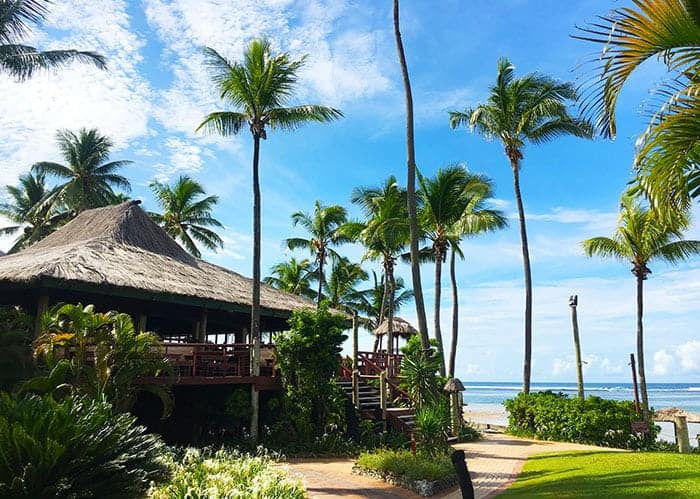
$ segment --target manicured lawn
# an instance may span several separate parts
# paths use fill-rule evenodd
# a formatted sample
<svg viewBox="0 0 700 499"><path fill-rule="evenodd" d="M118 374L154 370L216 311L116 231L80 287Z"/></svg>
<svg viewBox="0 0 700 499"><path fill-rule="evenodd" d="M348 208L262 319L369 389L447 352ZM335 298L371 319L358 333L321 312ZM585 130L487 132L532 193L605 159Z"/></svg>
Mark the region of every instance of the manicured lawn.
<svg viewBox="0 0 700 499"><path fill-rule="evenodd" d="M520 477L500 497L584 497L625 498L629 497L648 498L661 498L700 497L700 454L685 455L664 453L610 452L584 452L531 455L526 462Z"/></svg>

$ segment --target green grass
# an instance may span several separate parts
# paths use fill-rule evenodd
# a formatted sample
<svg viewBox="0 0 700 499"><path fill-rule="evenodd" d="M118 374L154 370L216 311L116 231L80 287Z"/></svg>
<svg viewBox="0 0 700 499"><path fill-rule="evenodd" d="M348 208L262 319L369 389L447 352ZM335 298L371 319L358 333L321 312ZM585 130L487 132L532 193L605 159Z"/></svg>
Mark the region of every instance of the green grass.
<svg viewBox="0 0 700 499"><path fill-rule="evenodd" d="M500 497L544 497L561 498L568 497L641 498L681 498L700 497L700 455L694 454L649 453L629 452L585 452L578 452L534 455L528 458L519 477Z"/></svg>
<svg viewBox="0 0 700 499"><path fill-rule="evenodd" d="M370 452L363 452L357 459L358 466L364 470L373 470L405 477L412 480L423 480L434 481L449 478L455 474L449 455L433 457L424 456L420 454L413 456L409 450L391 450L381 449Z"/></svg>

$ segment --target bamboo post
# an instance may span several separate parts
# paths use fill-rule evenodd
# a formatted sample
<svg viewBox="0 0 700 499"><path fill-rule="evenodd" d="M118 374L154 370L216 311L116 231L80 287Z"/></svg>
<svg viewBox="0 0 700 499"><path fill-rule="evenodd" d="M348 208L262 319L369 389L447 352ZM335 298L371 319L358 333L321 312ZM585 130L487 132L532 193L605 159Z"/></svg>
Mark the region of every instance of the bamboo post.
<svg viewBox="0 0 700 499"><path fill-rule="evenodd" d="M675 431L678 448L680 453L690 453L690 448L689 435L687 423L687 416L678 415L674 417L674 421Z"/></svg>

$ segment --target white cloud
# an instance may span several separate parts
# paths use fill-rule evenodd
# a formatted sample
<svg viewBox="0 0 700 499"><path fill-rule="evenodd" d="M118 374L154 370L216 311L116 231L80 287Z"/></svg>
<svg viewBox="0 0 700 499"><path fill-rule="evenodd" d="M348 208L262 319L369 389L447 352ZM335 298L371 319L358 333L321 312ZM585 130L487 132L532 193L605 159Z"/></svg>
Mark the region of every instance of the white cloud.
<svg viewBox="0 0 700 499"><path fill-rule="evenodd" d="M553 362L552 371L552 376L559 376L566 373L573 372L575 365L574 361L571 359L567 359L555 358Z"/></svg>
<svg viewBox="0 0 700 499"><path fill-rule="evenodd" d="M656 351L653 356L653 373L660 376L664 376L670 373L673 365L675 361L673 356L666 352L663 348L662 350Z"/></svg>
<svg viewBox="0 0 700 499"><path fill-rule="evenodd" d="M587 229L596 230L600 230L606 232L612 232L617 225L618 213L608 212L603 212L598 210L580 209L575 209L563 207L556 207L546 213L526 213L526 220L533 220L551 222L562 224L578 224ZM517 214L511 217L517 219Z"/></svg>
<svg viewBox="0 0 700 499"><path fill-rule="evenodd" d="M679 345L676 349L676 355L680 362L680 366L683 372L689 372L691 373L700 372L700 341L696 340L691 340Z"/></svg>
<svg viewBox="0 0 700 499"><path fill-rule="evenodd" d="M90 65L74 64L55 72L41 73L26 82L20 83L0 74L0 152L7 177L16 177L36 161L58 159L54 138L56 130L66 128L95 127L113 139L117 150L125 147L130 140L146 133L151 109L149 101L150 87L137 70L144 41L131 30L124 1L114 0L96 2L85 0L72 0L51 5L50 13L44 25L49 29L60 29L63 36L53 38L49 43L45 32L36 31L33 42L45 49L72 48L97 51L107 57L109 71L100 71Z"/></svg>

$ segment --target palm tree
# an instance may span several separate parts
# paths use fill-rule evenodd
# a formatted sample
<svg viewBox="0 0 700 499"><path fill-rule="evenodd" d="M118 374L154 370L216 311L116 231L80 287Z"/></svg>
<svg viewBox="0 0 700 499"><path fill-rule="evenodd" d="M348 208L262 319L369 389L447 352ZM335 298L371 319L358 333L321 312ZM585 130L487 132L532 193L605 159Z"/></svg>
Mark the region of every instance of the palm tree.
<svg viewBox="0 0 700 499"><path fill-rule="evenodd" d="M362 292L355 288L358 284L368 279L368 274L360 264L351 262L348 258L343 257L333 259L330 275L326 285L327 294L330 301L330 306L337 309L344 309L349 311L356 310L360 307Z"/></svg>
<svg viewBox="0 0 700 499"><path fill-rule="evenodd" d="M67 130L57 132L57 140L61 154L68 166L52 162L39 162L32 165L32 170L38 175L51 175L65 180L48 199L55 206L65 205L69 210L79 213L85 210L112 204L117 196L112 188L120 188L130 192L130 182L116 172L132 162L124 160L108 162L111 149L113 145L109 138L99 134L98 130L82 128L77 134Z"/></svg>
<svg viewBox="0 0 700 499"><path fill-rule="evenodd" d="M665 221L659 218L658 214L641 206L630 197L624 196L622 202L618 228L612 237L595 237L582 242L585 253L589 256L597 255L631 262L637 284L637 365L645 420L649 421L649 408L644 363L643 330L643 283L651 272L648 266L652 261L659 260L674 264L684 260L693 255L700 254L700 241L692 240L682 240L682 233L689 225L689 219L675 218L676 226L671 226Z"/></svg>
<svg viewBox="0 0 700 499"><path fill-rule="evenodd" d="M372 332L383 322L384 318L387 314L387 309L390 305L394 312L398 312L408 301L413 299L413 291L409 289L405 289L405 284L403 278L399 277L395 277L394 282L394 299L391 305L385 300L386 296L385 276L378 277L376 272L372 270L372 287L362 291L360 291L357 305L357 309L364 315L361 318L361 323L368 331ZM380 337L376 337L373 351L377 351L379 338Z"/></svg>
<svg viewBox="0 0 700 499"><path fill-rule="evenodd" d="M295 61L287 54L272 55L269 40L252 40L245 51L243 63L231 62L212 48L205 48L204 52L214 85L221 98L229 103L235 110L211 112L197 128L224 136L237 135L246 125L250 130L253 141L253 280L250 334L254 342L253 374L258 375L260 327L260 240L261 234L259 166L260 141L266 139L268 129L294 130L309 122L328 122L342 117L342 113L334 108L317 105L287 106L292 97L297 81L297 73L304 62L304 58ZM257 438L257 391L253 390L253 418L251 429L253 438Z"/></svg>
<svg viewBox="0 0 700 499"><path fill-rule="evenodd" d="M343 243L349 240L339 229L347 220L347 213L344 207L338 205L324 206L316 200L313 215L299 211L292 214L291 218L294 226L300 225L312 236L308 239L302 238L290 238L286 240L286 245L290 250L301 249L306 249L314 256L317 267L318 286L317 303L319 307L322 299L322 289L325 282L324 266L329 255L335 259L340 257L330 246Z"/></svg>
<svg viewBox="0 0 700 499"><path fill-rule="evenodd" d="M271 268L272 275L264 278L263 282L278 289L310 299L316 299L316 293L311 286L311 282L315 277L315 273L311 260L305 259L298 261L293 256L289 262L282 262L275 265Z"/></svg>
<svg viewBox="0 0 700 499"><path fill-rule="evenodd" d="M431 246L428 250L435 265L434 335L438 346L438 358L440 362L440 375L445 376L445 360L440 321L442 264L446 259L451 236L450 230L461 218L470 199L467 194L490 189L487 179L481 176L468 173L465 167L459 164L454 164L438 170L434 178L427 178L418 173L420 188L419 195L422 201L419 216L420 223L424 238L431 242Z"/></svg>
<svg viewBox="0 0 700 499"><path fill-rule="evenodd" d="M45 18L48 12L47 7L50 0L5 0L0 3L0 72L4 72L20 81L24 81L30 78L39 70L44 70L61 67L72 61L90 63L101 69L106 69L104 57L94 52L72 50L62 50L42 51L30 46L24 45L20 42L29 35L31 30L31 25L39 25Z"/></svg>
<svg viewBox="0 0 700 499"><path fill-rule="evenodd" d="M582 34L574 37L602 46L601 54L592 61L594 76L584 84L586 90L582 104L582 111L595 119L596 128L603 136L613 138L616 134L616 109L618 97L630 76L647 60L663 60L672 79L661 86L657 99L658 109L651 109L650 123L638 142L636 158L640 184L655 208L659 208L667 215L688 207L691 198L700 197L700 53L700 9L696 0L633 0L633 6L616 9L580 30Z"/></svg>
<svg viewBox="0 0 700 499"><path fill-rule="evenodd" d="M19 177L19 186L6 185L6 189L13 202L0 204L0 214L8 218L14 225L0 229L0 235L11 235L20 233L8 253L13 253L30 245L51 233L65 220L69 217L70 213L63 211L55 211L51 205L44 202L53 191L47 188L44 175L36 175L30 172Z"/></svg>
<svg viewBox="0 0 700 499"><path fill-rule="evenodd" d="M482 176L476 182L469 184L465 190L464 195L467 199L466 206L459 220L451 226L448 237L451 250L450 261L450 275L452 294L452 332L448 368L448 377L453 378L455 374L455 366L458 337L458 290L456 278L456 255L464 260L464 255L460 246L461 239L465 237L472 237L476 235L501 229L507 227L507 219L501 211L488 208L485 203L493 196L492 181Z"/></svg>
<svg viewBox="0 0 700 499"><path fill-rule="evenodd" d="M406 109L407 176L407 192L406 197L410 234L409 241L412 277L418 325L422 347L427 353L430 347L420 273L420 264L419 245L420 229L418 224L415 180L416 176L413 111L413 101L409 74L400 29L399 0L393 0L393 20L395 40L401 69L404 88Z"/></svg>
<svg viewBox="0 0 700 499"><path fill-rule="evenodd" d="M198 259L201 255L196 242L203 244L207 249L214 250L223 247L223 242L220 236L208 227L222 228L222 224L212 216L212 210L218 202L218 196L205 196L205 191L201 184L186 175L181 175L173 186L162 184L156 181L149 183L163 213L148 213L173 239L182 243L186 250Z"/></svg>
<svg viewBox="0 0 700 499"><path fill-rule="evenodd" d="M568 135L588 138L592 137L592 128L587 121L571 116L566 106L567 102L575 100L577 95L573 84L558 82L547 76L534 73L515 79L515 67L505 58L498 60L497 83L491 87L488 100L475 108L468 108L461 112L456 111L450 112L450 125L454 129L464 125L488 139L496 136L502 143L513 173L514 188L519 218L525 282L525 334L523 392L529 394L530 386L532 330L532 283L525 217L519 178L524 146L528 142L538 145L558 137Z"/></svg>
<svg viewBox="0 0 700 499"><path fill-rule="evenodd" d="M386 310L386 319L388 323L387 344L391 346L393 337L393 329L394 301L396 286L394 271L396 259L400 255L409 239L409 225L407 221L407 215L406 190L399 187L395 177L391 175L381 187L363 187L355 188L351 195L351 201L362 208L365 220L358 222L348 222L341 230L353 240L362 243L366 250L364 259L381 260L385 278L385 291L382 301L381 311ZM384 318L380 315L380 324Z"/></svg>

